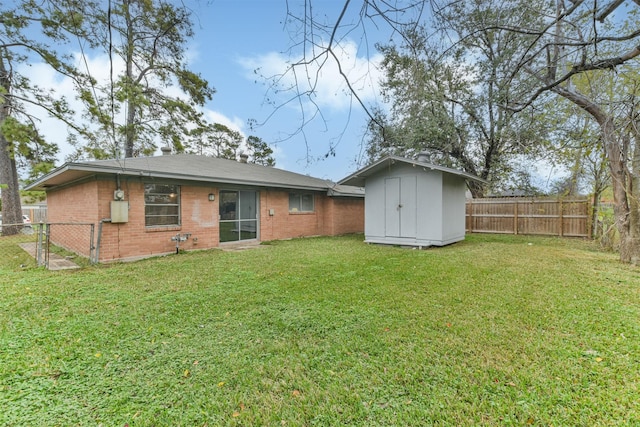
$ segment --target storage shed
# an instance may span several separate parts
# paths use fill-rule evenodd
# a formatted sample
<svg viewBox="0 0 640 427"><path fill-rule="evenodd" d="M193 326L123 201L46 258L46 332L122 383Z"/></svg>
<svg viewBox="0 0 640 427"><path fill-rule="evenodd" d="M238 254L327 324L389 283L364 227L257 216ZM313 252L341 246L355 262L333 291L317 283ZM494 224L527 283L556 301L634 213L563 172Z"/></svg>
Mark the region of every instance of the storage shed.
<svg viewBox="0 0 640 427"><path fill-rule="evenodd" d="M466 180L484 181L479 178L465 172L428 163L422 158L415 160L394 156L387 156L341 180L340 184L365 187L365 242L419 247L447 245L465 239L465 208Z"/></svg>

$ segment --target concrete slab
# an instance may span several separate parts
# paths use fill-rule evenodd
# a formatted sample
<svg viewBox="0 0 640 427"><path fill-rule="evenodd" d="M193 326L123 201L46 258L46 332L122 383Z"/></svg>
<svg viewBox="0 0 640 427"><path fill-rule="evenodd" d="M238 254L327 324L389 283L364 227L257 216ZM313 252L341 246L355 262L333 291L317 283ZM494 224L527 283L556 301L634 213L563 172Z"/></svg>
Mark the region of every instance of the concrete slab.
<svg viewBox="0 0 640 427"><path fill-rule="evenodd" d="M80 267L72 261L67 258L55 253L49 252L49 270L58 270L75 269L79 269ZM36 258L37 242L29 242L27 243L21 243L19 246L33 257Z"/></svg>

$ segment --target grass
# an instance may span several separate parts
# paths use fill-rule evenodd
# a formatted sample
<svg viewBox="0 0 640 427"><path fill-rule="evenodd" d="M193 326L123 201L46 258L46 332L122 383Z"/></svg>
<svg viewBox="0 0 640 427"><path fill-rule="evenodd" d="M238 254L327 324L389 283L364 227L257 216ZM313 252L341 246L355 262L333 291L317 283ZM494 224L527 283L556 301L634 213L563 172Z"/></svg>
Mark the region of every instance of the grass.
<svg viewBox="0 0 640 427"><path fill-rule="evenodd" d="M19 244L30 243L36 243L37 239L37 231L30 234L20 233L10 236L0 235L0 284L2 281L2 275L6 269L16 269L31 268L36 266L36 260L21 248Z"/></svg>
<svg viewBox="0 0 640 427"><path fill-rule="evenodd" d="M0 273L7 269L13 269L20 270L37 267L37 260L20 247L20 244L29 243L37 244L38 238L37 228L37 224L33 226L32 232L26 233L20 233L16 235L8 236L0 235ZM91 259L81 256L67 249L57 246L52 243L48 248L50 254L58 255L61 257L67 257L76 264L82 267L86 267L91 265ZM44 251L48 250L43 248Z"/></svg>
<svg viewBox="0 0 640 427"><path fill-rule="evenodd" d="M589 242L531 237L471 235L463 243L422 251L362 244L362 236L281 241L242 252L207 251L187 253L128 264L91 267L78 271L50 272L36 268L21 269L10 259L0 260L0 425L15 426L97 425L112 426L263 426L355 425L360 426L461 425L640 425L640 269L618 263L616 254L598 252Z"/></svg>

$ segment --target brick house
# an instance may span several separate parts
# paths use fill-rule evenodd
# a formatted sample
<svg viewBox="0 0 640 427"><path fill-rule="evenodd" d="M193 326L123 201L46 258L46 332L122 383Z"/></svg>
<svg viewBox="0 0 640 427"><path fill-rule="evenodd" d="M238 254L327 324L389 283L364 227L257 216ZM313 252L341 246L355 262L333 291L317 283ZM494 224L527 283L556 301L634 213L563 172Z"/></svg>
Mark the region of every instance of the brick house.
<svg viewBox="0 0 640 427"><path fill-rule="evenodd" d="M193 155L161 155L163 156L66 163L30 185L27 189L47 191L48 223L90 223L99 225L97 261L127 260L175 252L178 244L184 250L205 249L237 244L309 236L346 234L364 231L364 192L361 188L343 185L275 168L223 159ZM52 233L52 242L88 257L86 250L73 247L73 242L66 235Z"/></svg>

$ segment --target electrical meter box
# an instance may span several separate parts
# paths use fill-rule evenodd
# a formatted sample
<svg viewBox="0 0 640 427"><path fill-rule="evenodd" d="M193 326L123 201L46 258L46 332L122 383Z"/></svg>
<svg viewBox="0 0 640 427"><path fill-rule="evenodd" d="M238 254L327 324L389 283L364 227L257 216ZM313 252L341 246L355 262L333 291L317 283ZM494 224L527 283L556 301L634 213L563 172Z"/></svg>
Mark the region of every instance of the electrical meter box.
<svg viewBox="0 0 640 427"><path fill-rule="evenodd" d="M128 223L128 215L129 205L128 201L111 201L111 223Z"/></svg>

